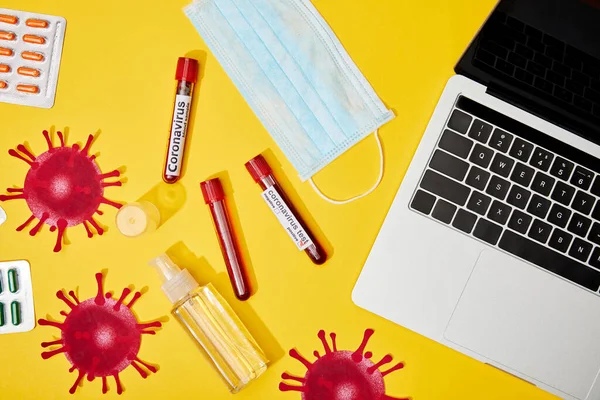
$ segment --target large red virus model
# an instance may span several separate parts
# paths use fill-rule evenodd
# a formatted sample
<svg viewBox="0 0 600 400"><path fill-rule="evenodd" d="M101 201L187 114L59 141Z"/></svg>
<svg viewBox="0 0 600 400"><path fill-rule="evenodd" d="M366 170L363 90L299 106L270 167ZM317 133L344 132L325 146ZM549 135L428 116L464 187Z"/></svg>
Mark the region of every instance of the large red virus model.
<svg viewBox="0 0 600 400"><path fill-rule="evenodd" d="M64 135L57 131L61 147L54 147L48 131L42 131L49 147L47 151L36 157L22 144L8 151L10 155L24 161L30 165L23 188L8 188L7 191L13 195L0 195L0 201L24 199L32 213L31 217L16 229L21 231L37 218L38 222L29 232L32 237L39 232L43 224L49 225L52 232L58 230L58 236L54 251L59 252L62 248L63 236L67 227L83 224L89 237L93 236L90 225L101 235L104 231L93 218L94 213L103 214L97 208L103 203L120 209L121 205L103 197L105 186L121 186L121 181L106 183L104 179L112 177L119 177L121 173L117 170L102 174L95 160L95 156L88 154L94 137L90 134L82 150L77 143L70 147L65 145Z"/></svg>
<svg viewBox="0 0 600 400"><path fill-rule="evenodd" d="M392 361L392 356L388 354L382 360L375 364L371 360L372 352L365 352L368 341L375 331L371 329L366 329L362 342L356 351L337 350L335 333L330 333L333 349L329 345L326 339L325 331L321 330L318 335L323 344L326 353L321 356L316 350L314 354L317 359L313 364L305 358L295 349L290 350L289 355L301 362L308 369L304 377L295 377L287 373L282 373L282 379L300 382L301 386L290 385L283 382L279 385L280 391L297 391L302 393L302 400L408 400L408 398L399 399L385 395L385 388L384 377L389 374L404 367L404 363L399 363L383 372L378 369Z"/></svg>
<svg viewBox="0 0 600 400"><path fill-rule="evenodd" d="M104 294L102 282L103 276L100 272L96 276L98 291L95 297L80 302L73 291L69 291L70 300L61 289L56 296L70 308L70 313L61 312L66 318L62 323L40 319L38 324L58 327L61 331L61 340L41 343L44 348L61 344L61 347L42 353L42 358L46 359L63 352L72 366L70 372L78 369L78 377L69 391L72 395L86 374L88 381L92 381L97 377L102 377L102 393L108 392L107 376L113 376L116 382L117 393L121 394L123 390L118 374L131 364L145 380L148 374L145 369L155 373L157 369L139 359L137 355L140 348L142 334L155 335L155 331L149 329L162 327L160 321L140 324L130 309L141 296L141 292L136 292L128 304L124 304L124 300L132 291L126 287L117 301L108 293Z"/></svg>

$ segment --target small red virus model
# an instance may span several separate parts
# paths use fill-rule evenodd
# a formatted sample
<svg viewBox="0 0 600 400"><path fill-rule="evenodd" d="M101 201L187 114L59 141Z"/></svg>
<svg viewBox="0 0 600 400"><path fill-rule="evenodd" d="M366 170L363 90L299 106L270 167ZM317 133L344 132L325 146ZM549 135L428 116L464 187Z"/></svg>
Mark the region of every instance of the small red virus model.
<svg viewBox="0 0 600 400"><path fill-rule="evenodd" d="M108 183L103 179L120 176L118 169L106 174L102 174L93 155L88 155L94 137L90 134L83 149L76 143L71 147L65 145L64 135L60 132L56 132L61 142L60 147L54 147L47 131L43 131L49 150L36 157L23 145L18 145L16 150L9 150L10 155L24 161L30 165L23 188L7 188L8 193L17 193L13 195L0 195L0 201L19 199L25 199L33 215L16 230L21 231L37 218L39 222L28 232L34 237L40 230L43 224L49 225L52 232L59 230L54 252L59 252L62 248L63 236L67 227L83 224L89 237L93 236L89 224L101 235L104 231L93 218L94 213L103 214L97 208L103 203L120 209L121 205L103 197L105 186L122 186L120 181Z"/></svg>
<svg viewBox="0 0 600 400"><path fill-rule="evenodd" d="M79 302L73 291L68 292L72 300L67 298L62 290L55 295L72 310L68 313L60 311L67 318L61 323L40 319L38 324L58 327L61 331L61 339L40 344L44 348L56 345L63 345L60 348L42 353L42 358L46 359L63 352L71 365L70 373L78 369L78 377L69 392L73 394L85 375L90 382L96 377L102 377L102 393L106 393L108 389L106 376L113 376L116 382L117 393L121 394L123 390L118 374L131 364L144 379L149 375L141 366L152 372L157 372L157 368L140 360L137 356L141 343L141 334L156 334L148 328L160 328L162 324L158 321L140 324L130 309L141 296L141 292L136 292L130 302L124 306L123 301L132 291L126 287L118 300L114 300L109 293L104 294L102 284L103 275L97 272L96 276L98 291L95 297Z"/></svg>
<svg viewBox="0 0 600 400"><path fill-rule="evenodd" d="M325 353L322 357L316 350L314 354L317 360L312 364L294 349L290 350L289 355L298 360L308 369L303 378L294 376L287 373L282 373L282 379L300 382L302 386L293 386L282 382L279 386L280 391L297 391L302 393L302 400L408 400L408 398L399 399L385 395L385 388L384 377L392 372L403 368L404 364L400 363L383 372L379 371L380 367L392 361L392 356L388 354L379 362L375 364L371 362L372 352L364 352L368 341L375 331L371 329L366 329L361 345L356 351L347 351L337 350L335 333L330 334L333 350L329 346L325 336L325 332L321 330L318 335L324 346Z"/></svg>

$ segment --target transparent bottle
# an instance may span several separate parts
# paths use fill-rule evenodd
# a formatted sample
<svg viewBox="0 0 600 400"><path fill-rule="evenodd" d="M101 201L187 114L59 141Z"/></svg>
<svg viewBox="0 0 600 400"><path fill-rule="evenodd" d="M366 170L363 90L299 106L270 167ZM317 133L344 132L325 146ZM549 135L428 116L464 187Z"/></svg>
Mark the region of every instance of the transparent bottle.
<svg viewBox="0 0 600 400"><path fill-rule="evenodd" d="M257 378L266 371L268 362L265 355L249 332L228 304L211 284L200 286L186 269L181 270L168 256L163 254L150 262L156 269L163 281L162 289L174 306L172 312L183 325L204 349L224 379L232 393L237 393L249 383Z"/></svg>

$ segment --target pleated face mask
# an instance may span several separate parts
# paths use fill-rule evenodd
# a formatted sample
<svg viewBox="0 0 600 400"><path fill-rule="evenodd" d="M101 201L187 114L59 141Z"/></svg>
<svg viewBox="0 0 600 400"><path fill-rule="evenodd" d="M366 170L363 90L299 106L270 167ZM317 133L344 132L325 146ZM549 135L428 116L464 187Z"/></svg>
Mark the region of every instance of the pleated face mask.
<svg viewBox="0 0 600 400"><path fill-rule="evenodd" d="M311 179L313 175L366 136L374 131L382 154L377 131L379 127L394 118L394 114L387 109L347 53L331 29L309 0L197 0L184 9L186 14L262 123L298 172L303 181L310 179L314 189L318 191ZM376 188L383 174L383 158L380 176L376 185L361 198Z"/></svg>

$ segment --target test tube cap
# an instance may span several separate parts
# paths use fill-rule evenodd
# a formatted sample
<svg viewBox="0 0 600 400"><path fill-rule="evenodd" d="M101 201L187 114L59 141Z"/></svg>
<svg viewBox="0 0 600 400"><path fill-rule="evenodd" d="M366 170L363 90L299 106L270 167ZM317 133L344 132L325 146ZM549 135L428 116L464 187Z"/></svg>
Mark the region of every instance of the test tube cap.
<svg viewBox="0 0 600 400"><path fill-rule="evenodd" d="M225 196L223 188L219 178L215 178L202 182L200 184L204 199L206 204L210 204L224 200Z"/></svg>
<svg viewBox="0 0 600 400"><path fill-rule="evenodd" d="M197 60L190 58L184 57L180 57L178 60L176 74L176 80L181 81L185 81L189 82L196 83L199 69L199 64Z"/></svg>
<svg viewBox="0 0 600 400"><path fill-rule="evenodd" d="M268 176L272 174L272 170L262 155L259 154L245 164L246 168L256 183Z"/></svg>

